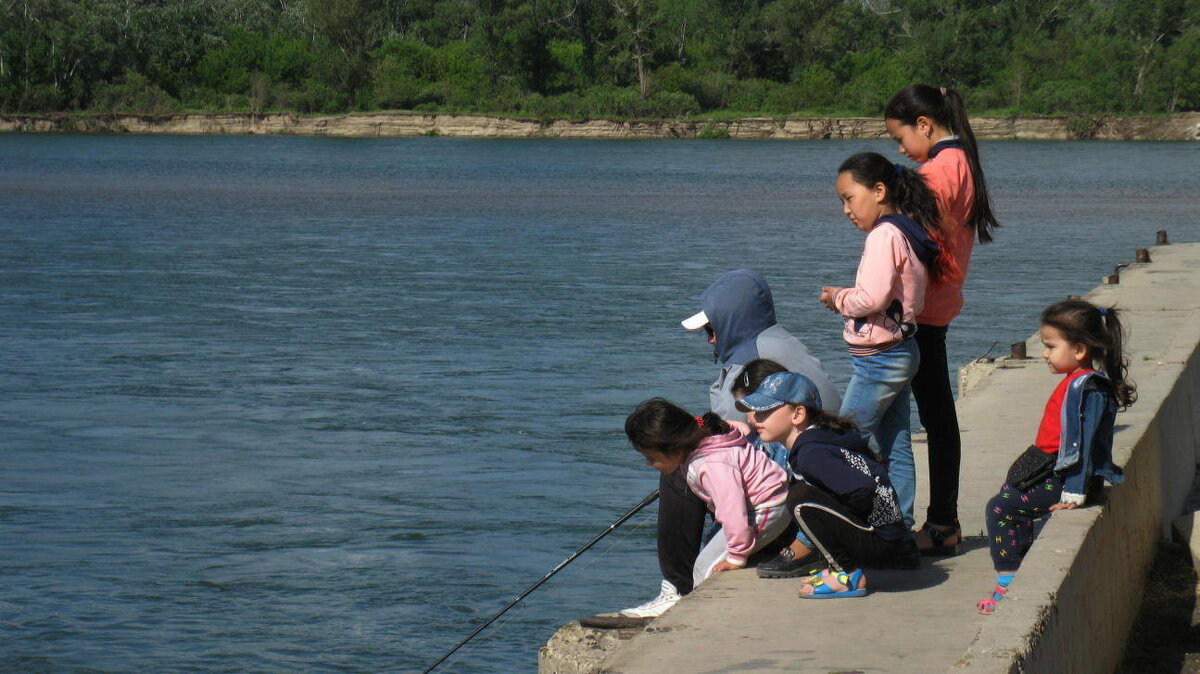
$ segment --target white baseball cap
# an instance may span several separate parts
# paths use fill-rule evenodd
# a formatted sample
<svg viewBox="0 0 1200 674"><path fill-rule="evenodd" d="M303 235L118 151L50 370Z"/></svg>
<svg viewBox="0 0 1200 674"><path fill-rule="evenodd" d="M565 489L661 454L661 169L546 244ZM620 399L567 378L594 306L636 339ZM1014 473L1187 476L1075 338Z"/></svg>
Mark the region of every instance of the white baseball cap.
<svg viewBox="0 0 1200 674"><path fill-rule="evenodd" d="M680 322L684 329L691 331L699 330L709 323L709 319L703 311L701 311Z"/></svg>

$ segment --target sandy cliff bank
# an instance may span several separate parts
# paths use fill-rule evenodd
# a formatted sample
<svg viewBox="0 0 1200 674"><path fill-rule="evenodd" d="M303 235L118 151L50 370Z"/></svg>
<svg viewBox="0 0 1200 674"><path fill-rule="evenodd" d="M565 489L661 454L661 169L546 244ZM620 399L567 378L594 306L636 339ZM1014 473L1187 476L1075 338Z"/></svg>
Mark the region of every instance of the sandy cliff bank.
<svg viewBox="0 0 1200 674"><path fill-rule="evenodd" d="M533 120L499 116L395 113L358 113L330 116L303 116L287 113L141 115L133 114L80 114L0 115L0 132L76 132L89 133L283 135L354 137L404 137L430 135L477 138L557 138L634 139L717 137L768 139L880 138L886 134L879 118L751 118L715 121L612 120ZM979 117L971 119L977 136L982 139L1067 139L1090 138L1109 140L1200 140L1200 112L1150 117Z"/></svg>

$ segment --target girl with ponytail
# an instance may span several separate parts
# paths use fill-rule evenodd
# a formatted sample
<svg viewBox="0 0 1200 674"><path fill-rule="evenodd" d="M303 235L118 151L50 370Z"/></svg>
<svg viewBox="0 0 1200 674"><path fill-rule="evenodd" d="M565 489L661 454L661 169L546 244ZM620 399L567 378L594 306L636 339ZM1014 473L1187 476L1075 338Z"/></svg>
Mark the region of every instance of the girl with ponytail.
<svg viewBox="0 0 1200 674"><path fill-rule="evenodd" d="M1095 306L1083 300L1067 300L1053 304L1042 312L1040 336L1044 346L1043 357L1052 373L1065 375L1048 400L1033 444L1018 456L1010 468L1001 489L987 504L985 514L990 550L998 580L991 595L976 604L980 614L993 614L1041 528L1041 522L1057 511L1079 508L1096 495L1104 479L1115 485L1123 481L1123 471L1112 463L1112 442L1116 412L1136 402L1136 388L1126 380L1127 360L1123 353L1123 331L1117 309Z"/></svg>
<svg viewBox="0 0 1200 674"><path fill-rule="evenodd" d="M877 153L856 153L840 165L836 187L844 212L853 224L867 235L854 287L823 287L819 300L828 308L844 316L843 335L852 357L853 372L838 416L849 417L867 437L872 447L888 463L888 475L899 499L906 526L912 528L916 480L909 427L910 383L919 365L916 317L922 311L927 285L943 284L958 273L955 262L938 243L940 217L935 197L916 171L894 164Z"/></svg>
<svg viewBox="0 0 1200 674"><path fill-rule="evenodd" d="M930 480L930 500L925 522L916 537L923 554L936 555L955 554L960 550L961 534L957 510L961 441L950 380L945 338L949 325L963 307L962 291L976 238L981 243L990 242L999 224L992 211L977 144L960 94L953 89L916 84L903 89L886 104L884 115L888 134L898 143L900 152L920 165L919 172L936 196L942 220L938 240L956 266L941 284L931 284L927 290L923 309L916 318L920 365L911 385L922 425L927 430Z"/></svg>
<svg viewBox="0 0 1200 674"><path fill-rule="evenodd" d="M713 573L745 567L752 554L776 543L768 552L771 556L790 541L790 517L786 505L790 482L785 470L765 453L751 446L744 435L711 411L698 418L663 398L653 398L642 403L627 418L624 428L632 446L645 457L647 464L666 475L679 471L683 474L688 487L707 504L722 528L699 553L693 571L694 584L698 585Z"/></svg>

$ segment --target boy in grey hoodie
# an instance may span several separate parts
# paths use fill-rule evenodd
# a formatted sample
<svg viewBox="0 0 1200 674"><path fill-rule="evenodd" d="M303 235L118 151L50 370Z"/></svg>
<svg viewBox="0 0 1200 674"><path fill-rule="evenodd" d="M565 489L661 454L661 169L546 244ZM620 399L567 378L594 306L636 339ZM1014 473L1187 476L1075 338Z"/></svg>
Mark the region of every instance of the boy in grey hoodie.
<svg viewBox="0 0 1200 674"><path fill-rule="evenodd" d="M722 364L720 374L710 387L710 409L725 419L743 419L744 414L736 409L731 391L746 364L760 358L776 361L792 372L804 375L815 383L827 409L840 409L841 396L819 360L812 355L801 341L777 323L771 290L762 276L753 270L741 269L728 272L711 284L700 296L701 311L681 322L684 328L690 330L707 329L716 360Z"/></svg>

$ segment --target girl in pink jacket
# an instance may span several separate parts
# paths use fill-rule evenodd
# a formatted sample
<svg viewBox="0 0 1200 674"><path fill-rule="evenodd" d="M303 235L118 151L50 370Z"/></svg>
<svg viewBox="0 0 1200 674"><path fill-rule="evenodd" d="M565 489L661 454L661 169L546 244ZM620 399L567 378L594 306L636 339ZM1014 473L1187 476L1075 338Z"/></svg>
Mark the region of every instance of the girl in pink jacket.
<svg viewBox="0 0 1200 674"><path fill-rule="evenodd" d="M916 481L909 426L911 382L919 363L916 317L922 310L928 284L943 284L955 271L954 260L939 243L939 211L934 195L917 172L895 164L875 152L852 155L840 166L836 186L845 214L855 226L867 235L854 287L823 287L819 301L844 317L844 335L852 357L853 372L839 415L851 419L867 437L872 449L887 461L889 478L896 491L907 528L912 528Z"/></svg>
<svg viewBox="0 0 1200 674"><path fill-rule="evenodd" d="M645 457L647 463L666 475L681 470L689 488L709 506L722 530L699 553L693 572L696 585L713 573L745 567L750 555L773 543L777 546L791 542L783 535L791 521L786 506L789 487L787 473L764 452L754 448L742 433L711 412L697 418L665 399L653 398L640 404L626 419L625 431L633 447Z"/></svg>

